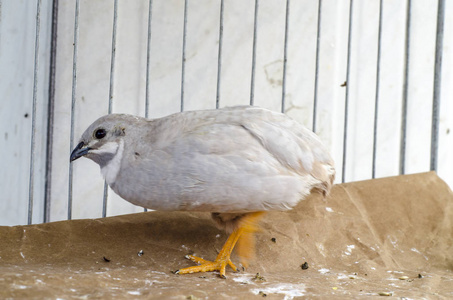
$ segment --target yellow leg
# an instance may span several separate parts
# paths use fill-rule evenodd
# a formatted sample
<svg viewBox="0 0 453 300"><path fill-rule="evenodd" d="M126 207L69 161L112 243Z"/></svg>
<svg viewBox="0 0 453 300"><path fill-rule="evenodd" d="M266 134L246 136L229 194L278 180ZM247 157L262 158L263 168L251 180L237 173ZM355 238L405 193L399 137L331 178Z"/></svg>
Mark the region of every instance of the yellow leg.
<svg viewBox="0 0 453 300"><path fill-rule="evenodd" d="M231 262L230 257L235 246L239 239L245 234L246 238L246 243L241 243L242 254L247 254L243 253L253 251L253 244L250 244L251 234L256 231L256 223L264 213L262 212L256 212L244 216L239 226L229 237L222 248L215 261L208 261L201 258L190 255L186 256L189 259L201 265L181 269L175 272L178 274L184 274L200 272L220 271L220 277L225 278L225 271L227 264L235 271L237 271L236 266ZM244 244L251 246L252 249L244 250ZM246 258L252 257L248 253L245 257Z"/></svg>

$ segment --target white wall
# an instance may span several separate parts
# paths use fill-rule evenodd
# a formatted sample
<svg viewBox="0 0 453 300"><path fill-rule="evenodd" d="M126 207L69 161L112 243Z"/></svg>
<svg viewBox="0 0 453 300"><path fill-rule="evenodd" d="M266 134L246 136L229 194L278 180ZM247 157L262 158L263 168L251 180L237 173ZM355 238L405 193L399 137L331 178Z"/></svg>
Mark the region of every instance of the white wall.
<svg viewBox="0 0 453 300"><path fill-rule="evenodd" d="M30 119L23 118L24 111L30 111L34 48L34 16L37 6L30 1L6 1L1 2L0 37L0 110L2 128L7 128L8 136L7 148L0 147L1 189L8 192L0 194L0 224L24 224L27 218ZM349 119L347 153L346 182L371 178L379 8L379 1L354 1L349 89ZM420 0L412 0L411 35L406 173L429 171L431 119L437 5ZM76 141L90 123L108 111L113 15L113 1L82 1L80 7L75 131ZM317 132L332 151L341 178L345 89L341 85L346 79L349 9L349 0L323 0L322 7L318 94ZM377 144L377 177L398 175L404 67L406 1L384 0ZM153 0L149 117L160 117L180 110L184 0ZM188 1L184 106L186 110L215 108L220 11L220 1ZM68 173L70 148L69 144L75 5L72 1L60 1L58 23L57 71L52 177L51 221L62 220L67 216ZM112 111L144 115L145 102L148 1L119 1L115 80ZM291 1L289 20L286 95L286 113L311 128L315 77L317 18L318 3L314 1ZM254 1L225 0L220 99L220 107L249 103L250 91L254 6ZM285 1L260 0L258 16L255 96L255 104L279 111L281 106L285 18ZM453 139L449 131L453 127L452 80L453 5L447 0L443 61L439 161L439 175L453 185ZM101 216L102 208L103 182L97 165L85 158L74 164L73 218L92 218ZM50 1L43 1L41 59L40 95L37 139L44 142L46 113L39 110L46 107L47 75L50 27ZM108 215L124 214L143 210L126 202L109 191ZM44 147L38 146L35 198L42 199ZM42 222L42 205L34 210L34 222ZM12 77L10 69L19 72ZM17 87L21 81L28 87ZM19 124L13 136L14 124Z"/></svg>

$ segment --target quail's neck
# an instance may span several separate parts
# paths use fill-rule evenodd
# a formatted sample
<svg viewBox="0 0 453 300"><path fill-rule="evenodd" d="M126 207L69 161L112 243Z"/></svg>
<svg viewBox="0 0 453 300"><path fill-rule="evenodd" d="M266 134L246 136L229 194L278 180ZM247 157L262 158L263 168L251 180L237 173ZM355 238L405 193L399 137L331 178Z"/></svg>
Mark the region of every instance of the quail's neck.
<svg viewBox="0 0 453 300"><path fill-rule="evenodd" d="M120 140L117 150L112 159L109 160L105 165L101 166L101 172L106 181L108 185L112 187L112 186L115 182L119 172L123 155L124 149L124 141Z"/></svg>

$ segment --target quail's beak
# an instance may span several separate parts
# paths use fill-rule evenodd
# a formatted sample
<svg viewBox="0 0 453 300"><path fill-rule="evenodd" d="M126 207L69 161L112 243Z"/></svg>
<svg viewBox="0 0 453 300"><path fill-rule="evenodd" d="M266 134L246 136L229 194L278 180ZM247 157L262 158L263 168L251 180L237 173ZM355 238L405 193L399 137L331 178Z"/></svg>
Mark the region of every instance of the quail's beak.
<svg viewBox="0 0 453 300"><path fill-rule="evenodd" d="M85 146L84 142L80 142L72 152L70 156L70 160L71 162L87 154L88 154L89 150L91 150L91 148L87 147L83 147Z"/></svg>

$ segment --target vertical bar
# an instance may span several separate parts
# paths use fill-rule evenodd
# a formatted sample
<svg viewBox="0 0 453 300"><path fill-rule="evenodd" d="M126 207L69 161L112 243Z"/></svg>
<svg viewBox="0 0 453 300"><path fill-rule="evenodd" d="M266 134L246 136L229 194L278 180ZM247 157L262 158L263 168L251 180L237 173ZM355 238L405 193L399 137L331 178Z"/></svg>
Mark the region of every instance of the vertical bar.
<svg viewBox="0 0 453 300"><path fill-rule="evenodd" d="M439 123L440 103L441 85L442 65L443 43L444 26L445 14L445 0L439 0L438 3L437 28L436 35L435 66L434 73L434 85L433 98L432 121L431 146L431 151L430 170L437 171L438 161L438 153L439 131Z"/></svg>
<svg viewBox="0 0 453 300"><path fill-rule="evenodd" d="M407 0L406 17L406 22L405 43L405 47L404 74L403 90L402 101L402 115L401 128L400 149L399 175L405 174L405 161L406 147L407 125L407 106L408 100L409 72L410 50L410 44L411 22L411 6L412 0Z"/></svg>
<svg viewBox="0 0 453 300"><path fill-rule="evenodd" d="M255 0L254 21L253 39L252 58L252 67L251 82L250 101L250 105L254 105L254 100L255 80L256 60L256 54L257 34L257 24L258 16L259 0Z"/></svg>
<svg viewBox="0 0 453 300"><path fill-rule="evenodd" d="M108 186L105 180L104 183L104 187L103 198L103 202L102 217L106 217L107 204L108 194Z"/></svg>
<svg viewBox="0 0 453 300"><path fill-rule="evenodd" d="M114 93L115 62L116 52L116 43L117 27L118 5L118 0L114 0L114 15L113 19L112 42L111 65L110 76L109 95L108 110L108 114L112 114L112 108ZM107 212L108 190L108 186L106 181L104 181L103 205L102 217L106 217Z"/></svg>
<svg viewBox="0 0 453 300"><path fill-rule="evenodd" d="M376 82L375 103L374 120L373 141L373 145L372 168L372 177L374 180L376 173L376 167L377 145L377 135L378 117L379 99L380 79L380 75L381 53L381 48L382 26L382 20L383 2L384 1L380 0L379 7L379 15L378 38L378 46L376 76Z"/></svg>
<svg viewBox="0 0 453 300"><path fill-rule="evenodd" d="M218 59L217 85L216 100L216 109L220 108L219 107L220 97L220 89L221 79L220 81L221 73L221 67L222 49L223 37L224 7L224 0L221 0L220 11L220 17L219 38Z"/></svg>
<svg viewBox="0 0 453 300"><path fill-rule="evenodd" d="M53 142L54 114L55 95L56 69L57 34L58 18L58 8L59 0L53 0L52 15L51 38L50 54L49 87L48 113L47 132L46 156L45 183L44 208L43 218L43 222L46 223L50 221L51 193L52 166Z"/></svg>
<svg viewBox="0 0 453 300"><path fill-rule="evenodd" d="M320 47L321 29L321 18L322 0L319 0L318 5L317 27L317 34L316 49L315 68L315 72L314 93L313 113L313 117L312 130L314 132L316 132L317 112L318 87L319 69L319 51Z"/></svg>
<svg viewBox="0 0 453 300"><path fill-rule="evenodd" d="M109 100L108 113L111 114L112 112L112 105L114 94L115 65L116 51L116 44L117 28L118 6L118 0L115 0L114 3L113 29L112 32L112 43L111 64L110 76L109 93Z"/></svg>
<svg viewBox="0 0 453 300"><path fill-rule="evenodd" d="M74 133L75 111L76 94L77 80L77 64L78 46L79 26L78 22L80 5L80 0L76 0L75 17L74 32L74 36L73 67L72 89L71 112L71 120L70 143L70 154L74 147ZM69 165L69 177L68 200L68 220L72 220L72 213L73 191L73 165L71 162Z"/></svg>
<svg viewBox="0 0 453 300"><path fill-rule="evenodd" d="M286 85L287 55L288 35L289 20L290 0L286 0L286 6L285 27L284 48L283 69L282 92L282 99L281 112L284 113L285 111L285 103Z"/></svg>
<svg viewBox="0 0 453 300"><path fill-rule="evenodd" d="M344 184L345 181L346 158L347 156L347 141L348 119L348 113L349 97L350 75L351 50L352 30L353 6L353 0L350 0L349 18L348 41L347 67L346 76L346 87L345 98L344 121L344 126L343 149L342 173L341 179Z"/></svg>
<svg viewBox="0 0 453 300"><path fill-rule="evenodd" d="M34 75L32 109L32 128L31 139L30 162L29 185L29 194L28 217L28 224L32 223L33 214L34 186L34 164L36 132L36 113L37 91L38 80L39 62L39 48L40 26L40 18L41 4L41 0L37 0L36 23L35 47L34 68Z"/></svg>
<svg viewBox="0 0 453 300"><path fill-rule="evenodd" d="M145 118L149 118L149 95L150 73L150 68L151 46L151 35L152 13L152 0L149 0L148 22L148 26L147 45L147 54L146 75L146 79L145 100ZM147 208L144 208L145 213L147 210Z"/></svg>
<svg viewBox="0 0 453 300"><path fill-rule="evenodd" d="M181 102L180 111L182 112L184 109L184 89L185 73L186 53L186 44L187 24L187 12L188 0L185 0L184 5L184 14L183 35L182 56L182 64L181 85Z"/></svg>
<svg viewBox="0 0 453 300"><path fill-rule="evenodd" d="M146 77L145 100L145 118L149 118L149 103L150 93L149 89L150 81L150 69L151 47L151 35L152 13L152 0L149 0L148 24L147 46L147 50Z"/></svg>

